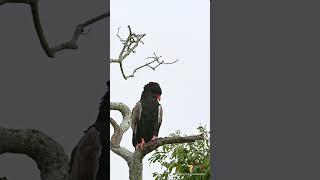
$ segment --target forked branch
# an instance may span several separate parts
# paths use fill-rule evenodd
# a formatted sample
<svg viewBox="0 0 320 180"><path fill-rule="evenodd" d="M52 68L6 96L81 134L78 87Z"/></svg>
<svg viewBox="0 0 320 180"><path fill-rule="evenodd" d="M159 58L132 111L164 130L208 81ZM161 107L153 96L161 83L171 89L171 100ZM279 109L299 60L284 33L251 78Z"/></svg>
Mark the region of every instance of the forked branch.
<svg viewBox="0 0 320 180"><path fill-rule="evenodd" d="M111 138L110 147L113 152L117 154L123 158L127 161L129 161L133 154L133 153L124 147L121 147L120 145L124 132L126 132L130 127L130 118L131 112L129 107L122 103L118 103L112 102L110 104L110 110L116 110L122 113L123 119L120 125L112 118L110 118L110 122L114 129L114 133Z"/></svg>
<svg viewBox="0 0 320 180"><path fill-rule="evenodd" d="M41 45L48 57L54 58L56 53L63 50L68 49L77 49L78 47L77 42L80 36L85 34L84 31L85 28L90 25L97 22L110 16L110 12L104 13L86 21L85 22L80 24L76 27L72 37L70 40L55 46L51 47L50 46L45 35L40 19L39 10L39 0L0 0L0 6L6 3L21 3L30 5L33 19L34 26L35 28Z"/></svg>
<svg viewBox="0 0 320 180"><path fill-rule="evenodd" d="M128 36L126 39L122 39L119 34L119 27L118 30L117 35L120 41L123 45L123 47L120 53L119 54L118 58L111 59L110 63L118 63L123 77L126 80L133 77L137 71L143 68L148 67L154 70L161 65L166 64L173 64L177 62L178 60L171 62L159 61L162 56L158 56L154 53L154 57L148 57L145 59L152 59L152 60L134 69L131 73L127 75L124 71L123 63L126 58L131 54L136 52L136 49L141 42L143 45L142 38L147 34L137 34L133 33L130 26L128 26L129 32Z"/></svg>

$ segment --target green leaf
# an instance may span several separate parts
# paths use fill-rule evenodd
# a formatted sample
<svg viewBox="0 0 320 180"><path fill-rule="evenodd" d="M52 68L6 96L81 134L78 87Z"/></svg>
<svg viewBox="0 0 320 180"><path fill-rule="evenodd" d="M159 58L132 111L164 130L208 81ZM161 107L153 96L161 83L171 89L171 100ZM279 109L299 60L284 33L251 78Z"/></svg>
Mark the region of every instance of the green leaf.
<svg viewBox="0 0 320 180"><path fill-rule="evenodd" d="M161 147L156 150L148 160L150 164L154 163L158 163L162 166L161 169L165 167L165 171L161 173L153 173L154 179L159 180L165 180L169 179L176 180L184 180L182 179L190 180L194 179L195 180L200 180L204 179L207 180L206 177L210 177L210 136L209 131L207 131L205 127L200 126L196 129L205 136L205 140L200 140L193 143L177 144L168 144ZM194 167L193 172L205 173L205 176L192 176L181 174L182 173L189 173L188 164L203 164L201 169L200 165L199 167ZM169 135L171 136L180 136L182 132L178 131L176 132Z"/></svg>

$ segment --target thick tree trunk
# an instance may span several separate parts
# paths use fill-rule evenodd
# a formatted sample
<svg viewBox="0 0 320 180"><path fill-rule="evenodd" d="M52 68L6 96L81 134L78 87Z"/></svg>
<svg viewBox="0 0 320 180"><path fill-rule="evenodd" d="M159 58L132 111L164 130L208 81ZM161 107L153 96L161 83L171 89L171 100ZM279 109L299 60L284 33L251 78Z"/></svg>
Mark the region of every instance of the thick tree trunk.
<svg viewBox="0 0 320 180"><path fill-rule="evenodd" d="M132 180L143 180L143 161L142 163L143 158L141 152L142 151L135 151L135 152L131 158L128 164L129 168L129 179Z"/></svg>

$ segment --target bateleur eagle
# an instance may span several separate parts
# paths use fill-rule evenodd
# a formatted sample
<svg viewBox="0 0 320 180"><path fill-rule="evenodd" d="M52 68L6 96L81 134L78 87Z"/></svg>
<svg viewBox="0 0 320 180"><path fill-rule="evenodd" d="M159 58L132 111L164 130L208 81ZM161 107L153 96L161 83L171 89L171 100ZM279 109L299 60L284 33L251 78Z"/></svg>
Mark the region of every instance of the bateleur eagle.
<svg viewBox="0 0 320 180"><path fill-rule="evenodd" d="M144 144L157 139L162 121L163 110L161 105L159 102L161 99L162 90L159 84L155 82L150 82L144 86L144 89L141 95L140 101L138 101L132 111L131 120L132 121L131 125L133 133L132 142L133 146L137 149L142 149Z"/></svg>

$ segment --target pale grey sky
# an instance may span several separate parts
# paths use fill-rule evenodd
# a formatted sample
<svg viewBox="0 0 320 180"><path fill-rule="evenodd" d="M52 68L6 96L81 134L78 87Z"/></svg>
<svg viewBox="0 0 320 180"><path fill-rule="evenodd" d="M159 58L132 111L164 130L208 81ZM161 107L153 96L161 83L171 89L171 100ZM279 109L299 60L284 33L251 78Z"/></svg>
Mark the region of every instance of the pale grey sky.
<svg viewBox="0 0 320 180"><path fill-rule="evenodd" d="M170 61L180 58L179 62L172 65L166 65L160 66L155 72L150 69L145 69L137 72L135 78L124 80L121 75L119 68L117 64L111 64L111 101L122 102L132 108L139 99L144 85L151 81L156 81L161 85L163 92L161 103L164 109L164 117L162 126L160 130L159 136L164 137L177 130L189 135L196 133L196 128L199 124L206 125L209 130L210 122L210 14L209 0L164 0L160 1L144 0L138 0L134 1L126 0L111 0L111 30L110 28L111 57L116 57L120 50L121 45L116 35L118 26L122 26L120 33L125 37L127 33L126 25L130 25L134 33L146 33L144 40L145 44L138 47L136 54L129 56L125 63L125 68L126 72L131 72L134 68L147 62L146 57L152 56L153 52L162 56L164 60ZM126 163L122 158L111 152L111 180L121 179L122 180L128 179L128 168ZM150 155L144 159L144 179L148 180L152 179L152 172L160 172L159 165L149 165L147 160ZM122 145L132 150L131 137L131 129L123 136ZM112 112L111 115L120 123L120 113Z"/></svg>

